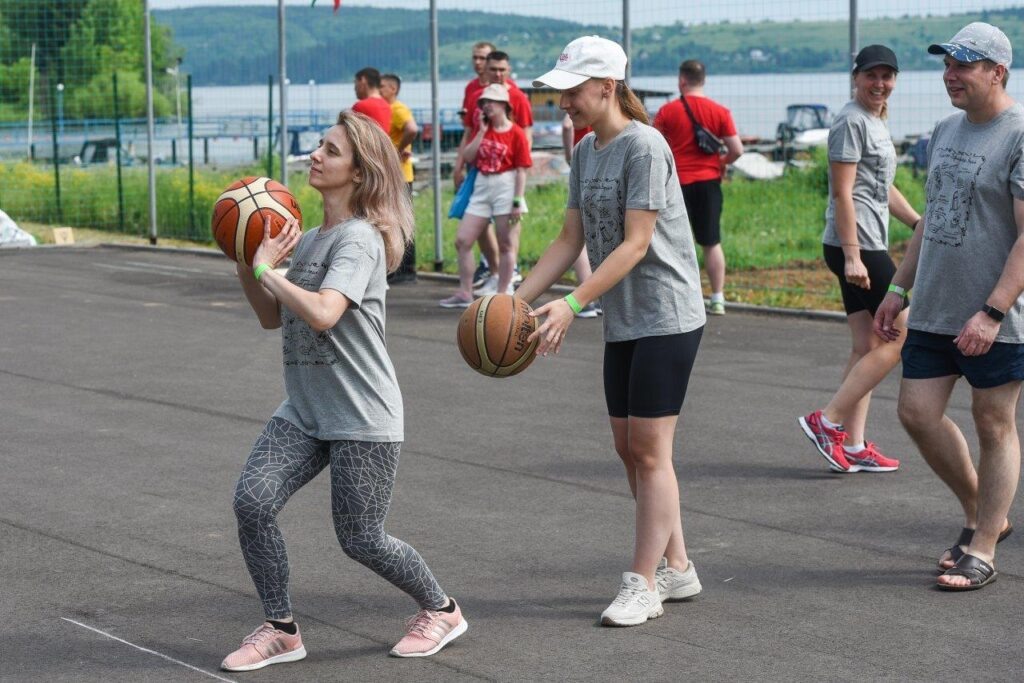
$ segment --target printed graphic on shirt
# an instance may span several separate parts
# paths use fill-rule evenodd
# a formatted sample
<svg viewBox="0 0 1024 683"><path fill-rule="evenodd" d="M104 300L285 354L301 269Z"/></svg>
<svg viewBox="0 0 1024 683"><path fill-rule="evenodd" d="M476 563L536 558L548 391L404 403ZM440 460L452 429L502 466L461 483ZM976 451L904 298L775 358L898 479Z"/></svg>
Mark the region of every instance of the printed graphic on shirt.
<svg viewBox="0 0 1024 683"><path fill-rule="evenodd" d="M962 246L970 220L972 207L975 198L977 181L986 161L986 156L944 146L933 151L937 160L933 165L928 177L926 191L928 202L925 239L944 245L958 248Z"/></svg>
<svg viewBox="0 0 1024 683"><path fill-rule="evenodd" d="M597 258L592 260L592 266L599 264L617 247L623 242L624 234L621 219L625 212L625 203L621 185L622 179L615 177L583 179L580 206L583 219L585 238L588 245L594 245Z"/></svg>
<svg viewBox="0 0 1024 683"><path fill-rule="evenodd" d="M485 137L479 145L476 160L476 164L480 172L485 173L494 173L499 171L507 160L511 158L511 151L509 146L498 140Z"/></svg>
<svg viewBox="0 0 1024 683"><path fill-rule="evenodd" d="M302 319L287 308L281 306L283 358L284 365L308 366L313 365L333 365L341 361L328 331L316 332ZM288 277L290 281L308 291L317 291L330 264L326 262L296 261L289 268Z"/></svg>

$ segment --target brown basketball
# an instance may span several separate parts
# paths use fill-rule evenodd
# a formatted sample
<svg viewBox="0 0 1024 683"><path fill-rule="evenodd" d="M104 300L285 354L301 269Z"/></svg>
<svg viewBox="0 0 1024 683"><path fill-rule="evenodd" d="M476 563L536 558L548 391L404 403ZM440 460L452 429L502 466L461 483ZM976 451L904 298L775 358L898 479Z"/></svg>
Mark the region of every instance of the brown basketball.
<svg viewBox="0 0 1024 683"><path fill-rule="evenodd" d="M289 217L296 217L301 223L301 211L293 194L282 184L267 177L246 177L230 185L218 198L214 208L211 229L215 240L226 255L233 260L240 261L251 266L254 254L263 238L264 217L271 217L271 235L276 237Z"/></svg>
<svg viewBox="0 0 1024 683"><path fill-rule="evenodd" d="M527 368L534 359L537 341L528 342L527 337L534 332L538 321L528 315L532 309L522 298L506 294L493 294L476 299L462 315L458 324L457 339L460 352L468 364L479 373L493 377L507 377L517 374Z"/></svg>

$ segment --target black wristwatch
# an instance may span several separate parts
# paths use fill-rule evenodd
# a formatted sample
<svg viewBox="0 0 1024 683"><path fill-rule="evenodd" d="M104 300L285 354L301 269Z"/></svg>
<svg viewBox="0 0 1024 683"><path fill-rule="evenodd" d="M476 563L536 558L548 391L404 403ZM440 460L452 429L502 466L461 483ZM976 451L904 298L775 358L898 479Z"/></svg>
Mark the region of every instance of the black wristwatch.
<svg viewBox="0 0 1024 683"><path fill-rule="evenodd" d="M991 306L987 304L982 306L982 311L992 319L997 322L1001 323L1004 319L1006 314L1002 311Z"/></svg>

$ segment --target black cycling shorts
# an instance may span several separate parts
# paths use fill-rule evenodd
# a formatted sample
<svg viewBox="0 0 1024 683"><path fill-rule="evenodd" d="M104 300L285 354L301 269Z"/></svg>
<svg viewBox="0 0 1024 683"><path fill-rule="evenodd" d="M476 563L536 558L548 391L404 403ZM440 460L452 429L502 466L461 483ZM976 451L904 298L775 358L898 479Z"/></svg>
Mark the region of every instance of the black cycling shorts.
<svg viewBox="0 0 1024 683"><path fill-rule="evenodd" d="M604 386L608 412L611 417L660 417L679 414L686 394L688 383L703 331L703 327L689 332L660 336L646 337L627 341L606 343L604 357Z"/></svg>
<svg viewBox="0 0 1024 683"><path fill-rule="evenodd" d="M872 251L861 250L860 256L868 272L870 283L870 289L862 288L845 281L845 257L841 247L824 244L823 248L825 261L828 267L838 278L844 307L847 315L866 310L873 316L886 294L897 268L887 251L872 250Z"/></svg>

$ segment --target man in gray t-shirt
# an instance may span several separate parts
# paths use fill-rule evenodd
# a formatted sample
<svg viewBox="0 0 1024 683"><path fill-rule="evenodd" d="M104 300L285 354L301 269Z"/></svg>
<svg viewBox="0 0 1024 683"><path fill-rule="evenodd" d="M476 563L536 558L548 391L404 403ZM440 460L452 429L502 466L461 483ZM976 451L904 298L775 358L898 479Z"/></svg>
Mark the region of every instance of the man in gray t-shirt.
<svg viewBox="0 0 1024 683"><path fill-rule="evenodd" d="M906 288L915 287L903 351L903 381L899 401L900 418L929 464L959 499L966 520L960 538L940 558L939 589L966 590L982 587L995 579L995 544L1009 533L1008 513L1017 487L1021 453L1014 418L1024 376L1024 121L1024 108L1005 93L1013 49L1005 35L995 27L977 21L960 30L949 42L930 46L929 53L944 55L944 81L953 106L964 110L938 123L930 142L924 225L916 233L875 319L875 331L888 342L900 339L893 322L901 309ZM980 464L976 471L966 442L958 427L944 413L955 383L962 374L972 386L972 408L980 445Z"/></svg>

